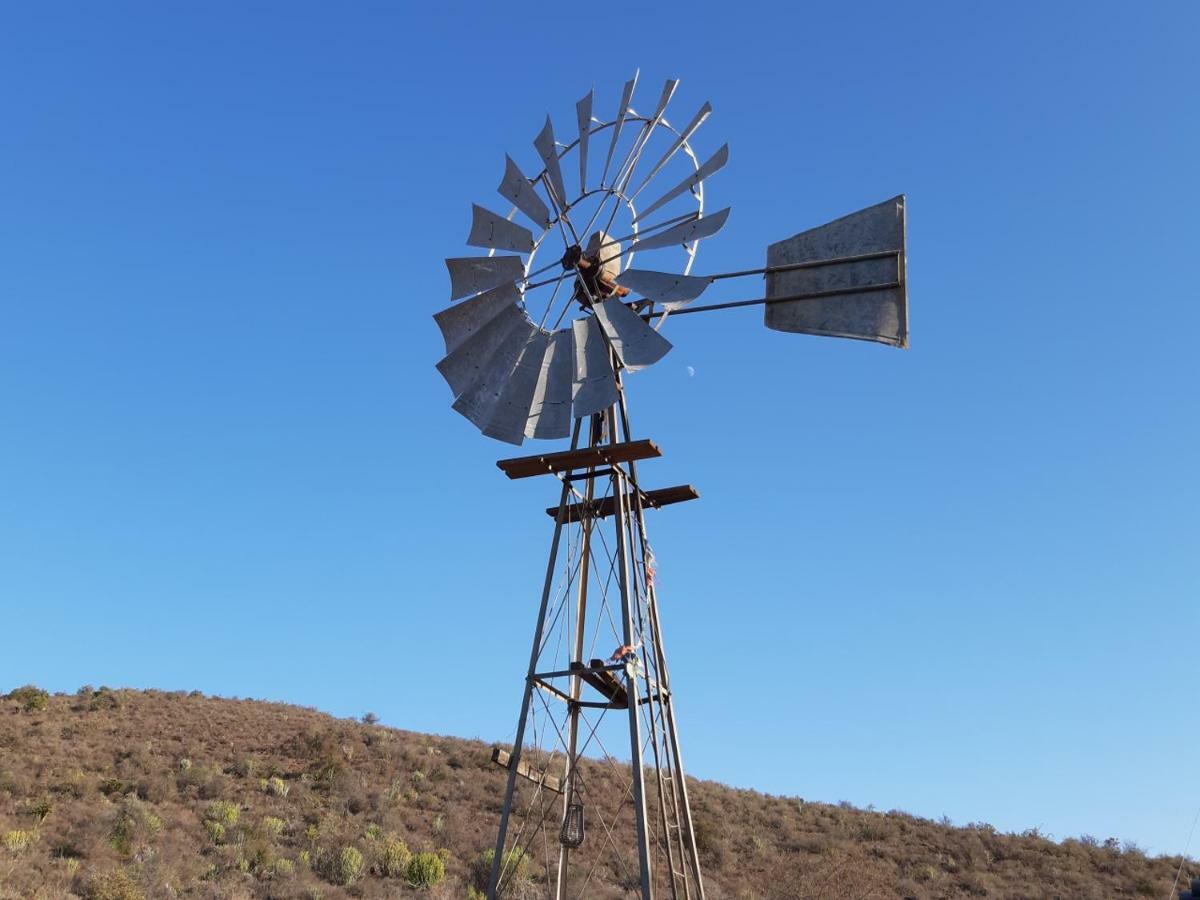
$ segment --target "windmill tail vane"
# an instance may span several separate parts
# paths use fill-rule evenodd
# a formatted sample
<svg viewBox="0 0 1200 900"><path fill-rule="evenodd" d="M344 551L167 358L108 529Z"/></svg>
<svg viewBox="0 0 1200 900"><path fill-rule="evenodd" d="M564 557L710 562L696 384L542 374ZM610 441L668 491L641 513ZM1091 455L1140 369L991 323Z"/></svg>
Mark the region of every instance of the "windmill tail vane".
<svg viewBox="0 0 1200 900"><path fill-rule="evenodd" d="M474 203L467 244L487 253L447 259L451 305L434 315L446 350L436 367L454 394L453 408L485 435L518 446L528 439L570 441L567 449L498 461L499 468L512 479L551 475L559 486L559 503L546 509L554 525L515 735L510 747L495 746L491 759L505 770L505 791L487 889L489 900L526 891L558 900L592 896L601 865L641 900L705 900L662 629L658 564L647 535L646 512L699 498L692 484L653 488L639 477L638 465L662 456L656 443L633 435L625 376L659 362L673 347L663 332L670 317L761 305L767 329L908 347L905 197L901 195L770 244L762 266L712 274L692 273L700 245L723 230L731 209L707 210L707 182L729 163L728 143L705 156L696 151L713 108L706 102L673 125L667 111L680 82L670 78L639 112L636 73L624 85L610 119L598 118L594 90L574 104L574 137L564 144L548 115L527 151L529 166L507 154L497 192L510 206L504 215ZM761 277L762 295L697 304L716 281ZM557 850L535 860L529 849L557 834ZM614 751L628 749L628 765L618 765ZM607 660L595 655L616 646Z"/></svg>

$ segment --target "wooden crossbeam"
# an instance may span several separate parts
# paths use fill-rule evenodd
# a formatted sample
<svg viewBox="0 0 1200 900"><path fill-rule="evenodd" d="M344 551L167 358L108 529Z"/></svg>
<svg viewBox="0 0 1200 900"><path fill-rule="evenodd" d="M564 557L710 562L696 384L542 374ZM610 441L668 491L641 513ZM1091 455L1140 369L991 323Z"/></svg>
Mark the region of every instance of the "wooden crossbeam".
<svg viewBox="0 0 1200 900"><path fill-rule="evenodd" d="M693 485L679 485L671 487L641 493L644 507L656 508L700 498ZM616 500L611 496L595 500L588 504L582 502L568 505L566 521L580 521L587 511L592 518L603 518L613 515ZM558 507L548 507L545 512L554 519L558 512ZM633 494L628 494L627 499L627 508L631 507L633 502Z"/></svg>
<svg viewBox="0 0 1200 900"><path fill-rule="evenodd" d="M516 767L517 774L535 783L540 783L549 790L561 794L562 792L562 782L559 778L533 768L522 760ZM510 753L498 747L493 747L491 761L504 768L511 769L512 757Z"/></svg>
<svg viewBox="0 0 1200 900"><path fill-rule="evenodd" d="M511 479L523 478L538 475L617 464L637 460L662 456L660 448L650 439L628 442L616 443L546 454L499 460L496 465Z"/></svg>

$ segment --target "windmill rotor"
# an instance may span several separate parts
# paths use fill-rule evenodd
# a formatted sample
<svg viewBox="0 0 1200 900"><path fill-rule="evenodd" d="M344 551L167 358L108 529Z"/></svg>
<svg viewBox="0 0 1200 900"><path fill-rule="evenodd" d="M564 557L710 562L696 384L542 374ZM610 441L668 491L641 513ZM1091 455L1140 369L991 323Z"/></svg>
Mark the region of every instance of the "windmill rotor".
<svg viewBox="0 0 1200 900"><path fill-rule="evenodd" d="M597 296L577 270L564 270L559 258L568 248L592 243L604 258L598 261L617 283L639 255L650 254L682 278L691 270L700 241L721 231L730 211L705 214L704 182L728 162L727 144L702 161L691 142L713 110L706 102L678 129L665 115L679 81L667 80L651 113L641 115L633 105L637 75L626 84L612 120L596 119L594 90L575 104L576 134L568 144L559 141L549 115L531 144L541 168L533 177L509 154L496 192L511 206L505 214L474 203L466 245L488 251L487 255L447 258L453 305L434 316L445 341L445 357L436 365L454 393L453 407L486 435L518 445L527 438L560 439L568 436L572 418L586 417L612 404L618 368L633 371L657 362L672 347L656 326L613 297ZM681 294L668 301L673 308L688 301ZM643 197L654 216L636 208Z"/></svg>

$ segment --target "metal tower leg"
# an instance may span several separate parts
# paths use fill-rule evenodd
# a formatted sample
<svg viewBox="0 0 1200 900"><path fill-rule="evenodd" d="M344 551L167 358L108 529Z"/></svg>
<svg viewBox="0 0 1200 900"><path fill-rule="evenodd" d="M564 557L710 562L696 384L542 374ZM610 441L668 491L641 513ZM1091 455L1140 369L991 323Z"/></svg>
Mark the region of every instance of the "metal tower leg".
<svg viewBox="0 0 1200 900"><path fill-rule="evenodd" d="M642 900L652 900L651 875L644 782L645 773L642 752L639 692L637 674L630 672L626 682L634 805L637 829ZM633 626L633 603L629 581L629 565L626 532L628 488L626 478L615 466L612 474L619 585L621 598L623 638L625 646L632 646L635 640ZM612 442L617 443L617 432L614 411L610 409L609 417Z"/></svg>
<svg viewBox="0 0 1200 900"><path fill-rule="evenodd" d="M672 762L672 790L676 797L675 806L678 816L677 821L682 827L680 855L689 862L699 899L706 900L695 838L686 781L674 711L674 697L671 689L655 586L650 580L646 586L648 615L653 641L653 647L660 683L659 695L660 715L665 719L669 743L668 751ZM644 566L649 566L649 551L643 506L635 490L634 510ZM630 420L622 388L619 403L622 430L627 441L631 439ZM630 475L637 485L637 461L630 461L629 465ZM691 897L690 886L685 878L684 884L687 897ZM668 849L673 845L668 836ZM676 874L671 859L672 875Z"/></svg>
<svg viewBox="0 0 1200 900"><path fill-rule="evenodd" d="M592 521L589 517L583 523L583 529L579 581L571 658L571 662L583 665L584 646L586 627L588 581L590 572ZM576 788L576 760L578 745L578 732L580 711L577 705L581 695L582 684L580 676L576 674L570 678L570 697L573 704L569 707L568 741L563 802L564 820ZM567 845L560 842L559 858L555 900L566 900L567 880L570 850ZM602 439L603 419L599 416L593 416L590 425L589 446L595 446ZM588 477L585 484L584 503L590 505L594 498L594 480Z"/></svg>
<svg viewBox="0 0 1200 900"><path fill-rule="evenodd" d="M488 900L496 900L497 892L516 780L520 763L526 723L535 682L533 677L536 671L545 625L547 608L553 585L556 564L570 492L570 482L564 481L562 489L537 621L534 634L529 665L507 778L505 795L490 877L487 896ZM571 445L572 449L577 448L582 421L576 420Z"/></svg>

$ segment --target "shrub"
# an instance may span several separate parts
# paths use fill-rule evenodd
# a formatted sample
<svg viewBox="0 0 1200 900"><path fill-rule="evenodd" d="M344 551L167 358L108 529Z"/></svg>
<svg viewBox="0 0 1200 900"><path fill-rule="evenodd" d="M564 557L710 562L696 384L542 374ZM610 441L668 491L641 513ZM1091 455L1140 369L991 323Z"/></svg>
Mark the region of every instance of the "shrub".
<svg viewBox="0 0 1200 900"><path fill-rule="evenodd" d="M122 870L115 870L98 877L92 881L88 888L87 895L88 900L145 900L145 895L141 889L128 873Z"/></svg>
<svg viewBox="0 0 1200 900"><path fill-rule="evenodd" d="M414 855L410 858L406 871L408 881L413 887L426 888L438 885L445 879L445 864L438 854L430 852L423 852Z"/></svg>
<svg viewBox="0 0 1200 900"><path fill-rule="evenodd" d="M379 721L378 716L372 712L368 712L362 716L362 723L368 725L376 725Z"/></svg>
<svg viewBox="0 0 1200 900"><path fill-rule="evenodd" d="M400 877L407 874L407 870L412 854L404 841L397 837L390 837L380 846L376 868L379 875L383 877Z"/></svg>
<svg viewBox="0 0 1200 900"><path fill-rule="evenodd" d="M136 827L136 821L127 809L121 809L117 814L109 833L109 843L118 853L127 856L132 853Z"/></svg>
<svg viewBox="0 0 1200 900"><path fill-rule="evenodd" d="M24 711L29 711L45 710L48 706L49 693L31 684L15 689L7 695L7 699L13 700L19 703Z"/></svg>
<svg viewBox="0 0 1200 900"><path fill-rule="evenodd" d="M11 830L3 834L3 844L8 851L15 854L21 852L26 849L33 840L33 833L22 830Z"/></svg>
<svg viewBox="0 0 1200 900"><path fill-rule="evenodd" d="M376 824L370 824L365 830L364 835L367 840L376 841L380 839L383 833L381 827Z"/></svg>
<svg viewBox="0 0 1200 900"><path fill-rule="evenodd" d="M707 816L693 812L692 821L692 834L698 853L708 862L715 867L720 868L724 860L724 847L720 838L720 831Z"/></svg>
<svg viewBox="0 0 1200 900"><path fill-rule="evenodd" d="M278 858L273 865L271 875L274 877L279 877L283 878L290 877L295 873L295 865L290 859L284 858Z"/></svg>
<svg viewBox="0 0 1200 900"><path fill-rule="evenodd" d="M208 835L215 845L224 843L226 835L226 830L224 825L217 821L207 820L205 824Z"/></svg>
<svg viewBox="0 0 1200 900"><path fill-rule="evenodd" d="M225 826L236 826L240 816L240 808L232 802L221 800L216 800L209 804L205 813L205 820L217 822Z"/></svg>
<svg viewBox="0 0 1200 900"><path fill-rule="evenodd" d="M522 891L518 890L529 882L530 857L526 850L518 845L502 854L501 867L503 882L498 893L499 897L519 896ZM477 856L470 867L470 877L475 888L481 892L486 892L489 882L495 853L493 849L488 849Z"/></svg>
<svg viewBox="0 0 1200 900"><path fill-rule="evenodd" d="M117 694L107 687L101 686L92 695L88 700L87 707L88 711L94 711L106 709L118 709L121 705L121 701Z"/></svg>
<svg viewBox="0 0 1200 900"><path fill-rule="evenodd" d="M279 836L284 829L285 823L283 819L272 816L265 816L261 822L261 830L264 835L274 838Z"/></svg>
<svg viewBox="0 0 1200 900"><path fill-rule="evenodd" d="M30 806L30 812L37 820L38 824L43 824L53 810L53 802L47 797L34 802Z"/></svg>
<svg viewBox="0 0 1200 900"><path fill-rule="evenodd" d="M123 794L125 789L124 782L117 778L107 778L102 781L99 786L99 791L110 798Z"/></svg>
<svg viewBox="0 0 1200 900"><path fill-rule="evenodd" d="M348 886L354 883L362 873L364 862L361 852L353 846L346 846L337 852L323 853L320 860L320 874L327 880L333 884L341 886Z"/></svg>
<svg viewBox="0 0 1200 900"><path fill-rule="evenodd" d="M282 798L286 798L289 792L289 785L281 778L277 776L273 776L266 780L265 787L266 792L271 795Z"/></svg>

